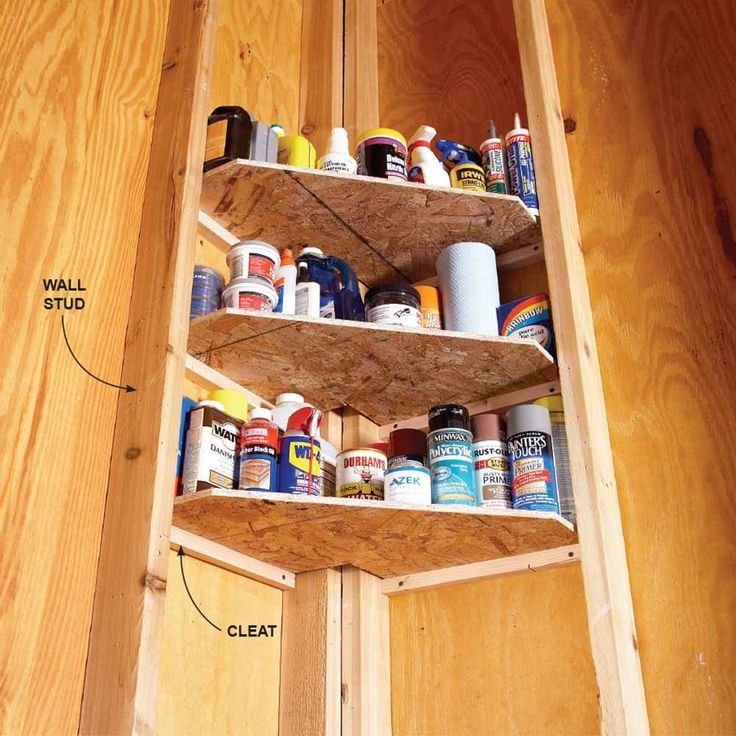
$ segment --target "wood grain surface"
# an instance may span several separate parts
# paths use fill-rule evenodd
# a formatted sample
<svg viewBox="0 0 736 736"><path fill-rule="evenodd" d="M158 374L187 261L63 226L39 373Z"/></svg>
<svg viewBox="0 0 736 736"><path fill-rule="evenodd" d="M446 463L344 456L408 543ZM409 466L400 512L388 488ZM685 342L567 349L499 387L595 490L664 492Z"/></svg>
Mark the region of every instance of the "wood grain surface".
<svg viewBox="0 0 736 736"><path fill-rule="evenodd" d="M323 248L326 252L344 259L355 269L359 279L370 286L389 280L416 282L436 275L436 259L443 247L459 241L478 241L490 244L498 255L535 242L541 237L537 221L516 197L468 192L359 176L338 176L316 171L241 160L223 165L205 175L202 198L202 209L240 239L262 239L280 248L289 247L298 250L306 244Z"/></svg>
<svg viewBox="0 0 736 736"><path fill-rule="evenodd" d="M420 124L429 124L438 131L437 137L460 141L477 149L486 138L489 120L494 118L499 135L503 135L513 127L513 114L520 111L525 120L525 105L513 16L508 0L393 0L378 5L378 57L380 116L381 125L396 128L409 138Z"/></svg>
<svg viewBox="0 0 736 736"><path fill-rule="evenodd" d="M586 614L579 566L573 566L392 597L391 609L393 736L477 736L481 734L520 734L552 736L590 735L598 733L598 710L593 669L586 632Z"/></svg>
<svg viewBox="0 0 736 736"><path fill-rule="evenodd" d="M299 91L302 0L219 0L218 4L214 62L208 113L220 105L239 105L266 124L280 123L289 135L298 133L299 117Z"/></svg>
<svg viewBox="0 0 736 736"><path fill-rule="evenodd" d="M169 566L164 634L162 645L159 692L155 733L159 736L228 736L232 734L274 736L278 735L278 698L273 698L279 687L282 592L188 556L183 558L186 580L194 600L206 615L224 631L218 632L200 616L188 596L184 586L177 554L172 550L168 556ZM276 624L275 637L241 638L227 636L228 625L245 626Z"/></svg>
<svg viewBox="0 0 736 736"><path fill-rule="evenodd" d="M497 558L575 543L576 534L558 515L547 512L529 512L446 505L425 506L329 497L306 498L289 494L222 490L217 489L179 497L175 502L174 523L180 528L293 572L300 572L349 564L381 577L389 577Z"/></svg>
<svg viewBox="0 0 736 736"><path fill-rule="evenodd" d="M305 399L324 411L350 405L378 425L419 415L436 404L446 402L471 402L509 391L550 381L556 377L556 367L548 353L534 340L408 328L392 328L377 324L277 314L265 314L227 309L198 318L190 326L189 352L269 401L274 401L280 393L298 389Z"/></svg>
<svg viewBox="0 0 736 736"><path fill-rule="evenodd" d="M732 133L736 129L734 43L736 6L728 0L692 5L670 2L623 3L613 0L586 3L552 0L548 6L595 322L627 552L651 731L663 734L728 734L736 732L736 516L733 503L733 479L736 472L736 302L736 250L733 219L736 206L736 154Z"/></svg>
<svg viewBox="0 0 736 736"><path fill-rule="evenodd" d="M4 227L0 261L0 335L0 404L2 416L0 467L6 485L0 497L0 731L4 734L71 734L77 731L118 391L91 379L75 363L63 341L59 312L44 311L42 278L79 278L87 289L85 310L64 315L69 341L82 365L106 380L119 383L141 211L169 5L168 1L116 3L109 0L51 2L8 0L0 5L0 160L3 172L0 187L0 213Z"/></svg>

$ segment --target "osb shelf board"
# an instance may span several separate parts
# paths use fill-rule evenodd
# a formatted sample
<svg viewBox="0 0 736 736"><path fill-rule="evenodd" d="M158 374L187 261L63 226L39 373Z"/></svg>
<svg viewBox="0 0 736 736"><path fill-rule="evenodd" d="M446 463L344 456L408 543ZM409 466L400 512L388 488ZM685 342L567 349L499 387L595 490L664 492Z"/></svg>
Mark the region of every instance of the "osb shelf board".
<svg viewBox="0 0 736 736"><path fill-rule="evenodd" d="M531 340L409 328L390 328L375 324L340 320L312 319L295 315L266 314L227 309L198 318L190 324L188 352L270 402L279 394L288 391L299 391L309 402L326 411L349 405L379 425L423 414L433 405L447 402L468 403L553 380L557 374L553 359L539 344Z"/></svg>
<svg viewBox="0 0 736 736"><path fill-rule="evenodd" d="M576 535L568 521L553 513L494 510L460 506L425 506L325 497L307 497L276 493L216 490L176 498L173 524L181 528L261 560L295 572L300 572L342 565L351 565L381 577L392 577L553 548L575 543Z"/></svg>
<svg viewBox="0 0 736 736"><path fill-rule="evenodd" d="M490 243L498 254L541 241L541 232L537 220L517 197L469 192L358 176L339 176L319 171L237 159L204 175L201 208L239 239L262 239L280 248L287 247L298 249L305 245L321 247L328 253L342 258L352 265L361 281L369 285L394 280L414 282L435 276L437 255L445 246L460 241L477 241Z"/></svg>

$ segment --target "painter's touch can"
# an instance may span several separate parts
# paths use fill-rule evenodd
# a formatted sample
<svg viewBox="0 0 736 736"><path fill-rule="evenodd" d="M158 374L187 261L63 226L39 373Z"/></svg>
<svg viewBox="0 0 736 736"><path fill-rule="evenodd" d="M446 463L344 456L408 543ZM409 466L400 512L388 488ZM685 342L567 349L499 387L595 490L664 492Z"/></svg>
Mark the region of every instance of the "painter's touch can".
<svg viewBox="0 0 736 736"><path fill-rule="evenodd" d="M507 438L511 471L513 508L519 510L546 511L560 513L553 451L551 422L549 412L545 407L533 404L513 407L507 412Z"/></svg>
<svg viewBox="0 0 736 736"><path fill-rule="evenodd" d="M473 437L469 427L469 417L467 409L463 406L454 404L446 404L432 407L428 414L430 432L427 436L429 464L431 472L432 502L440 504L453 504L476 505L476 498L472 447Z"/></svg>
<svg viewBox="0 0 736 736"><path fill-rule="evenodd" d="M321 460L321 446L319 440L306 434L283 435L280 441L279 448L278 481L277 490L285 493L320 496Z"/></svg>
<svg viewBox="0 0 736 736"><path fill-rule="evenodd" d="M515 127L505 136L508 173L509 194L518 196L534 216L539 214L539 208L537 195L535 173L529 132L526 128L521 128L518 113L515 117Z"/></svg>
<svg viewBox="0 0 736 736"><path fill-rule="evenodd" d="M368 447L348 450L340 453L337 458L336 497L355 498L370 500L383 500L384 494L384 476L387 465L387 458L385 453L377 449Z"/></svg>
<svg viewBox="0 0 736 736"><path fill-rule="evenodd" d="M359 139L356 147L357 173L361 175L392 179L391 178L407 181L407 147L406 140L400 132L389 128L377 128L366 131Z"/></svg>
<svg viewBox="0 0 736 736"><path fill-rule="evenodd" d="M451 187L462 189L466 191L486 192L486 179L483 169L478 165L471 163L463 163L454 167L450 172Z"/></svg>
<svg viewBox="0 0 736 736"><path fill-rule="evenodd" d="M397 466L389 469L385 472L384 487L385 500L391 502L417 504L432 504L432 493L430 472L427 468L419 466Z"/></svg>
<svg viewBox="0 0 736 736"><path fill-rule="evenodd" d="M501 416L494 414L481 414L473 417L471 424L474 439L473 448L476 490L480 506L490 508L512 508L511 485L506 434Z"/></svg>
<svg viewBox="0 0 736 736"><path fill-rule="evenodd" d="M411 428L400 428L390 432L387 454L388 458L388 468L403 467L427 467L427 436L422 430Z"/></svg>

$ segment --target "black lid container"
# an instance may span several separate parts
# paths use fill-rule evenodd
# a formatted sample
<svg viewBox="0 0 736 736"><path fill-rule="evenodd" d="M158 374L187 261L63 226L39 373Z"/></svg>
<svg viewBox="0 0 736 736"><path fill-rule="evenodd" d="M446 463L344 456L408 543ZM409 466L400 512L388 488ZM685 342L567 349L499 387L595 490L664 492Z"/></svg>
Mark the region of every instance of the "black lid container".
<svg viewBox="0 0 736 736"><path fill-rule="evenodd" d="M455 404L443 404L432 407L428 413L429 432L441 429L460 429L469 430L469 414L467 408L461 405Z"/></svg>

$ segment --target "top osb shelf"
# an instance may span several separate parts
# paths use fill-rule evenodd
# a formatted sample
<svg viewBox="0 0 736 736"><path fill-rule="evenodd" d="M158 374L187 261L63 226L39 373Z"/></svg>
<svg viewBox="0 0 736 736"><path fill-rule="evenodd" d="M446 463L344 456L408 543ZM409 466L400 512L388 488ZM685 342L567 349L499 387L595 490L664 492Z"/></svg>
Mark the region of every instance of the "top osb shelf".
<svg viewBox="0 0 736 736"><path fill-rule="evenodd" d="M569 522L555 513L490 509L466 506L401 504L386 502L233 490L213 490L180 497L175 500L173 519L176 526L253 557L296 573L349 564L381 577L389 577L421 572L544 550L574 543L578 539Z"/></svg>
<svg viewBox="0 0 736 736"><path fill-rule="evenodd" d="M541 232L537 220L516 196L474 193L360 176L337 176L320 171L238 159L204 174L201 209L239 239L262 239L279 247L316 246L351 263L361 281L369 285L387 281L416 282L435 276L437 256L444 247L455 242L471 240L489 243L500 254L541 241Z"/></svg>

